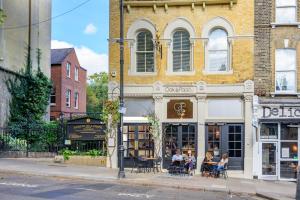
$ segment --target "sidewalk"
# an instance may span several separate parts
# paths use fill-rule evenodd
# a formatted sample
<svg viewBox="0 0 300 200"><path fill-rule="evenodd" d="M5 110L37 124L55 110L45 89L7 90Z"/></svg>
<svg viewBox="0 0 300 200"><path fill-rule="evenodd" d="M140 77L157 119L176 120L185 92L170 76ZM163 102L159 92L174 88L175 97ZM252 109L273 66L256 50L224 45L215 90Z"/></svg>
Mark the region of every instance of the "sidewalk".
<svg viewBox="0 0 300 200"><path fill-rule="evenodd" d="M235 193L244 193L266 197L269 199L287 200L295 198L296 188L296 183L287 182L254 180L231 178L225 180L222 178L218 179L201 177L202 176L184 177L171 176L165 173L160 173L156 174L152 173L130 173L130 170L126 170L126 179L120 180L117 179L118 170L112 169L96 167L57 164L53 163L51 159L6 159L0 158L0 172L2 171L17 172L26 174L46 176L50 176L85 179L100 181L112 181L124 184L138 185L157 186L178 188L187 189L213 191L219 191Z"/></svg>

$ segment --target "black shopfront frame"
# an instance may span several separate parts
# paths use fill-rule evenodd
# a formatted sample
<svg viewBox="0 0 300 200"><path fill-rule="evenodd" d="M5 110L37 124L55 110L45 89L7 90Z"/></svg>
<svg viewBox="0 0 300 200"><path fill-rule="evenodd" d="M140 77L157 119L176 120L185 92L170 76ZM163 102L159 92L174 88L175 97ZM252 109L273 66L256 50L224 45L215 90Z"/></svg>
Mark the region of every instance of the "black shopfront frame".
<svg viewBox="0 0 300 200"><path fill-rule="evenodd" d="M214 158L215 160L219 161L221 158L222 154L227 153L229 156L229 161L228 168L231 170L244 170L244 162L245 144L245 137L244 124L242 123L207 123L205 126L205 152L209 152L209 126L219 126L220 128L220 138L219 143L220 141L219 150L219 155ZM234 142L234 140L235 139L231 139L233 134L234 138L239 135L240 135L240 140L238 142ZM240 156L239 153L233 152L234 151L240 151ZM235 149L235 146L239 147ZM240 134L238 132L240 129ZM232 127L234 127L233 129L232 131ZM235 127L240 127L238 128ZM234 146L233 148L231 147Z"/></svg>

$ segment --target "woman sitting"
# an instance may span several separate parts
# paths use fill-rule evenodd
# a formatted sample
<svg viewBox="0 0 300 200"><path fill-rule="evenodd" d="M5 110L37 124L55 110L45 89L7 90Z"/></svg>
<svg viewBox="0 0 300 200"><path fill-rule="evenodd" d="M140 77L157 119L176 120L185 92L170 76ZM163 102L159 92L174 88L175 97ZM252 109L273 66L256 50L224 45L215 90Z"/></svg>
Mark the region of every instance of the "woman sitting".
<svg viewBox="0 0 300 200"><path fill-rule="evenodd" d="M211 166L206 162L211 162L213 159L213 157L211 153L210 152L206 152L205 158L204 159L201 165L201 172L202 176L203 176L205 172L210 172L212 170Z"/></svg>
<svg viewBox="0 0 300 200"><path fill-rule="evenodd" d="M228 164L228 156L226 153L222 155L222 158L216 167L215 166L214 172L216 176L219 176L220 172L221 171L225 169L225 165Z"/></svg>
<svg viewBox="0 0 300 200"><path fill-rule="evenodd" d="M194 156L193 154L192 156L192 151L190 150L188 150L188 154L185 160L186 161L185 163L185 167L189 175L190 173L192 176L192 171L194 168L196 161L195 157Z"/></svg>

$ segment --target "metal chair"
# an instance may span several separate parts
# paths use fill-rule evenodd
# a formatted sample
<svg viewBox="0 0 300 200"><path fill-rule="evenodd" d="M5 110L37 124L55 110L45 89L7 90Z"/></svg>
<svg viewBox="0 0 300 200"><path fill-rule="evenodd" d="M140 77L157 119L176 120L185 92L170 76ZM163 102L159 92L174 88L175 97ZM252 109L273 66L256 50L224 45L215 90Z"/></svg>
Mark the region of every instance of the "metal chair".
<svg viewBox="0 0 300 200"><path fill-rule="evenodd" d="M162 171L161 170L161 163L162 159L163 158L159 157L157 159L153 161L153 171L155 174L155 170L158 172Z"/></svg>
<svg viewBox="0 0 300 200"><path fill-rule="evenodd" d="M228 169L228 163L225 163L224 165L224 169L223 169L219 171L219 175L222 175L224 178L225 179L229 178L228 177L227 171Z"/></svg>

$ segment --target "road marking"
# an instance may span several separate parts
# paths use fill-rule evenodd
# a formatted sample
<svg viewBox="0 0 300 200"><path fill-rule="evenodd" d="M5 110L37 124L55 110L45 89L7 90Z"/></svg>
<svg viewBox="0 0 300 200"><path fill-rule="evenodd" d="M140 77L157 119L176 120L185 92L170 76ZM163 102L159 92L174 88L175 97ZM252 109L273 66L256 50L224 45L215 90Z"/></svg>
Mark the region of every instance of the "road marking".
<svg viewBox="0 0 300 200"><path fill-rule="evenodd" d="M137 198L147 198L148 199L154 197L154 195L143 194L131 193L133 194L127 193L119 193L118 196L127 196Z"/></svg>
<svg viewBox="0 0 300 200"><path fill-rule="evenodd" d="M11 183L7 182L0 182L0 186L1 185L13 186L20 187L35 188L39 186L37 185L33 185L29 184L19 183L9 182Z"/></svg>
<svg viewBox="0 0 300 200"><path fill-rule="evenodd" d="M97 192L97 190L86 188L74 188L80 190L90 191Z"/></svg>

